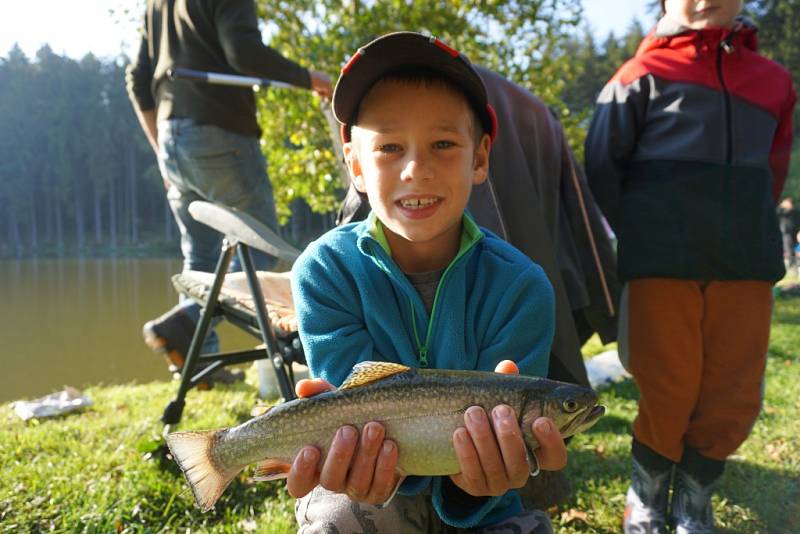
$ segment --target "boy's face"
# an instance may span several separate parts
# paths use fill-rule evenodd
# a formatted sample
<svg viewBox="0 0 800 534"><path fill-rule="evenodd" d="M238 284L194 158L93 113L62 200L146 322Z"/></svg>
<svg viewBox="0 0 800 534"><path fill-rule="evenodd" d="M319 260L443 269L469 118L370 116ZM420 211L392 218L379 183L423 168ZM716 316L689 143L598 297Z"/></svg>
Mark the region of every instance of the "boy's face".
<svg viewBox="0 0 800 534"><path fill-rule="evenodd" d="M664 7L666 14L672 19L689 28L696 29L701 29L709 27L731 27L742 8L743 0L665 0Z"/></svg>
<svg viewBox="0 0 800 534"><path fill-rule="evenodd" d="M482 183L488 174L489 135L482 135L476 146L475 119L464 97L441 83L421 84L409 82L383 81L377 83L362 100L357 125L352 128L352 141L343 147L355 188L368 196L372 208L382 223L394 255L401 250L432 251L457 251L461 229L461 219L473 185Z"/></svg>

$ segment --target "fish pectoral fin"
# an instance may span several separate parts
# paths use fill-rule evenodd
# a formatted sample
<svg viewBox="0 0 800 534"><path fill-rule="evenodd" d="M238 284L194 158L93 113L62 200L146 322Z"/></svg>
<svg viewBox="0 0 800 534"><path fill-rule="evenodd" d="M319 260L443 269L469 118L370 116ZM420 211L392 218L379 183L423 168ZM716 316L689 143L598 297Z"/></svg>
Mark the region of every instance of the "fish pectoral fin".
<svg viewBox="0 0 800 534"><path fill-rule="evenodd" d="M259 481L269 481L287 478L292 464L290 464L280 460L268 458L258 463L255 472L254 480Z"/></svg>
<svg viewBox="0 0 800 534"><path fill-rule="evenodd" d="M400 364L388 362L363 361L354 366L351 372L342 384L339 389L350 389L366 385L397 374L409 371L410 367Z"/></svg>

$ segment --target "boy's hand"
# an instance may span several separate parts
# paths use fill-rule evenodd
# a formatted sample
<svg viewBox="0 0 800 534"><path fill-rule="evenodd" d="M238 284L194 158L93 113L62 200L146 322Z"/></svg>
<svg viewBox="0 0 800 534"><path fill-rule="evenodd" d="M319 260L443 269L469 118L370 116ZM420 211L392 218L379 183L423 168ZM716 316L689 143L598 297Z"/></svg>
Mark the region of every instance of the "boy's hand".
<svg viewBox="0 0 800 534"><path fill-rule="evenodd" d="M298 498L306 495L318 484L331 491L346 494L352 501L380 504L386 502L394 490L399 480L395 470L397 462L397 446L393 441L384 439L384 430L382 424L371 422L365 426L361 437L353 426L345 426L338 429L321 470L318 471L321 453L315 446L305 446L295 459L289 473L287 484L287 489L293 497ZM332 385L321 379L301 380L296 387L298 397L309 397L333 389Z"/></svg>
<svg viewBox="0 0 800 534"><path fill-rule="evenodd" d="M456 485L469 494L476 496L497 496L525 484L529 475L529 468L526 457L526 449L514 410L504 404L494 407L490 419L481 407L473 406L465 412L465 428L459 428L454 432L453 441L462 471L450 477ZM559 432L550 419L541 417L533 422L533 432L540 444L536 452L540 468L546 470L560 470L566 465L567 452ZM508 374L518 374L518 368L513 362L506 360L497 365L495 371Z"/></svg>

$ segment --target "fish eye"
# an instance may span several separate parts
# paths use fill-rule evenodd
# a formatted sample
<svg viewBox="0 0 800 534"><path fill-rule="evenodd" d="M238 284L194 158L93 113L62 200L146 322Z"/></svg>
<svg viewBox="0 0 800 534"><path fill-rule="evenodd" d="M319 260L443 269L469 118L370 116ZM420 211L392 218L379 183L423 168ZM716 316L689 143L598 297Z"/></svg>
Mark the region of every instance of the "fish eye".
<svg viewBox="0 0 800 534"><path fill-rule="evenodd" d="M565 399L562 404L563 409L567 412L570 413L575 412L578 408L578 403L574 399L568 398L570 399Z"/></svg>

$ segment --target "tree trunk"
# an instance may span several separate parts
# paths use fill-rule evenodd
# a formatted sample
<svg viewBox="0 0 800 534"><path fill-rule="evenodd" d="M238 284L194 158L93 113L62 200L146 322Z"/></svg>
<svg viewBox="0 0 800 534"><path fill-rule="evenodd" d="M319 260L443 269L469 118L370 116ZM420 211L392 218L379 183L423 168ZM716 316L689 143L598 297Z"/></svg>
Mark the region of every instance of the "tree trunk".
<svg viewBox="0 0 800 534"><path fill-rule="evenodd" d="M101 201L99 189L96 183L93 189L93 216L94 238L95 245L102 245L102 218Z"/></svg>
<svg viewBox="0 0 800 534"><path fill-rule="evenodd" d="M82 255L85 248L85 227L84 220L83 197L80 185L76 183L74 196L75 218L76 245L79 252Z"/></svg>
<svg viewBox="0 0 800 534"><path fill-rule="evenodd" d="M47 244L52 244L54 237L54 217L53 194L52 189L49 185L48 181L46 181L44 191L43 190L45 209L45 235L44 239Z"/></svg>
<svg viewBox="0 0 800 534"><path fill-rule="evenodd" d="M296 242L298 241L301 228L301 219L302 215L300 212L300 203L297 201L292 201L290 208L291 212L290 225L290 235L292 240Z"/></svg>
<svg viewBox="0 0 800 534"><path fill-rule="evenodd" d="M30 233L30 251L32 256L38 255L37 254L39 246L38 225L38 214L35 188L32 187L30 197Z"/></svg>
<svg viewBox="0 0 800 534"><path fill-rule="evenodd" d="M17 221L16 210L10 204L7 210L9 226L9 239L13 246L15 255L17 258L21 258L23 250L18 220Z"/></svg>
<svg viewBox="0 0 800 534"><path fill-rule="evenodd" d="M131 143L128 148L129 168L128 176L130 188L130 220L131 228L130 237L132 243L137 244L139 240L138 223L138 207L137 184L136 161L134 149L134 145Z"/></svg>
<svg viewBox="0 0 800 534"><path fill-rule="evenodd" d="M117 247L117 212L115 204L116 190L115 182L112 177L109 187L108 196L109 224L109 244L112 251L115 251Z"/></svg>
<svg viewBox="0 0 800 534"><path fill-rule="evenodd" d="M62 209L61 204L56 198L55 207L55 215L54 213L55 220L56 248L60 257L63 253L64 247L63 222L62 215Z"/></svg>

